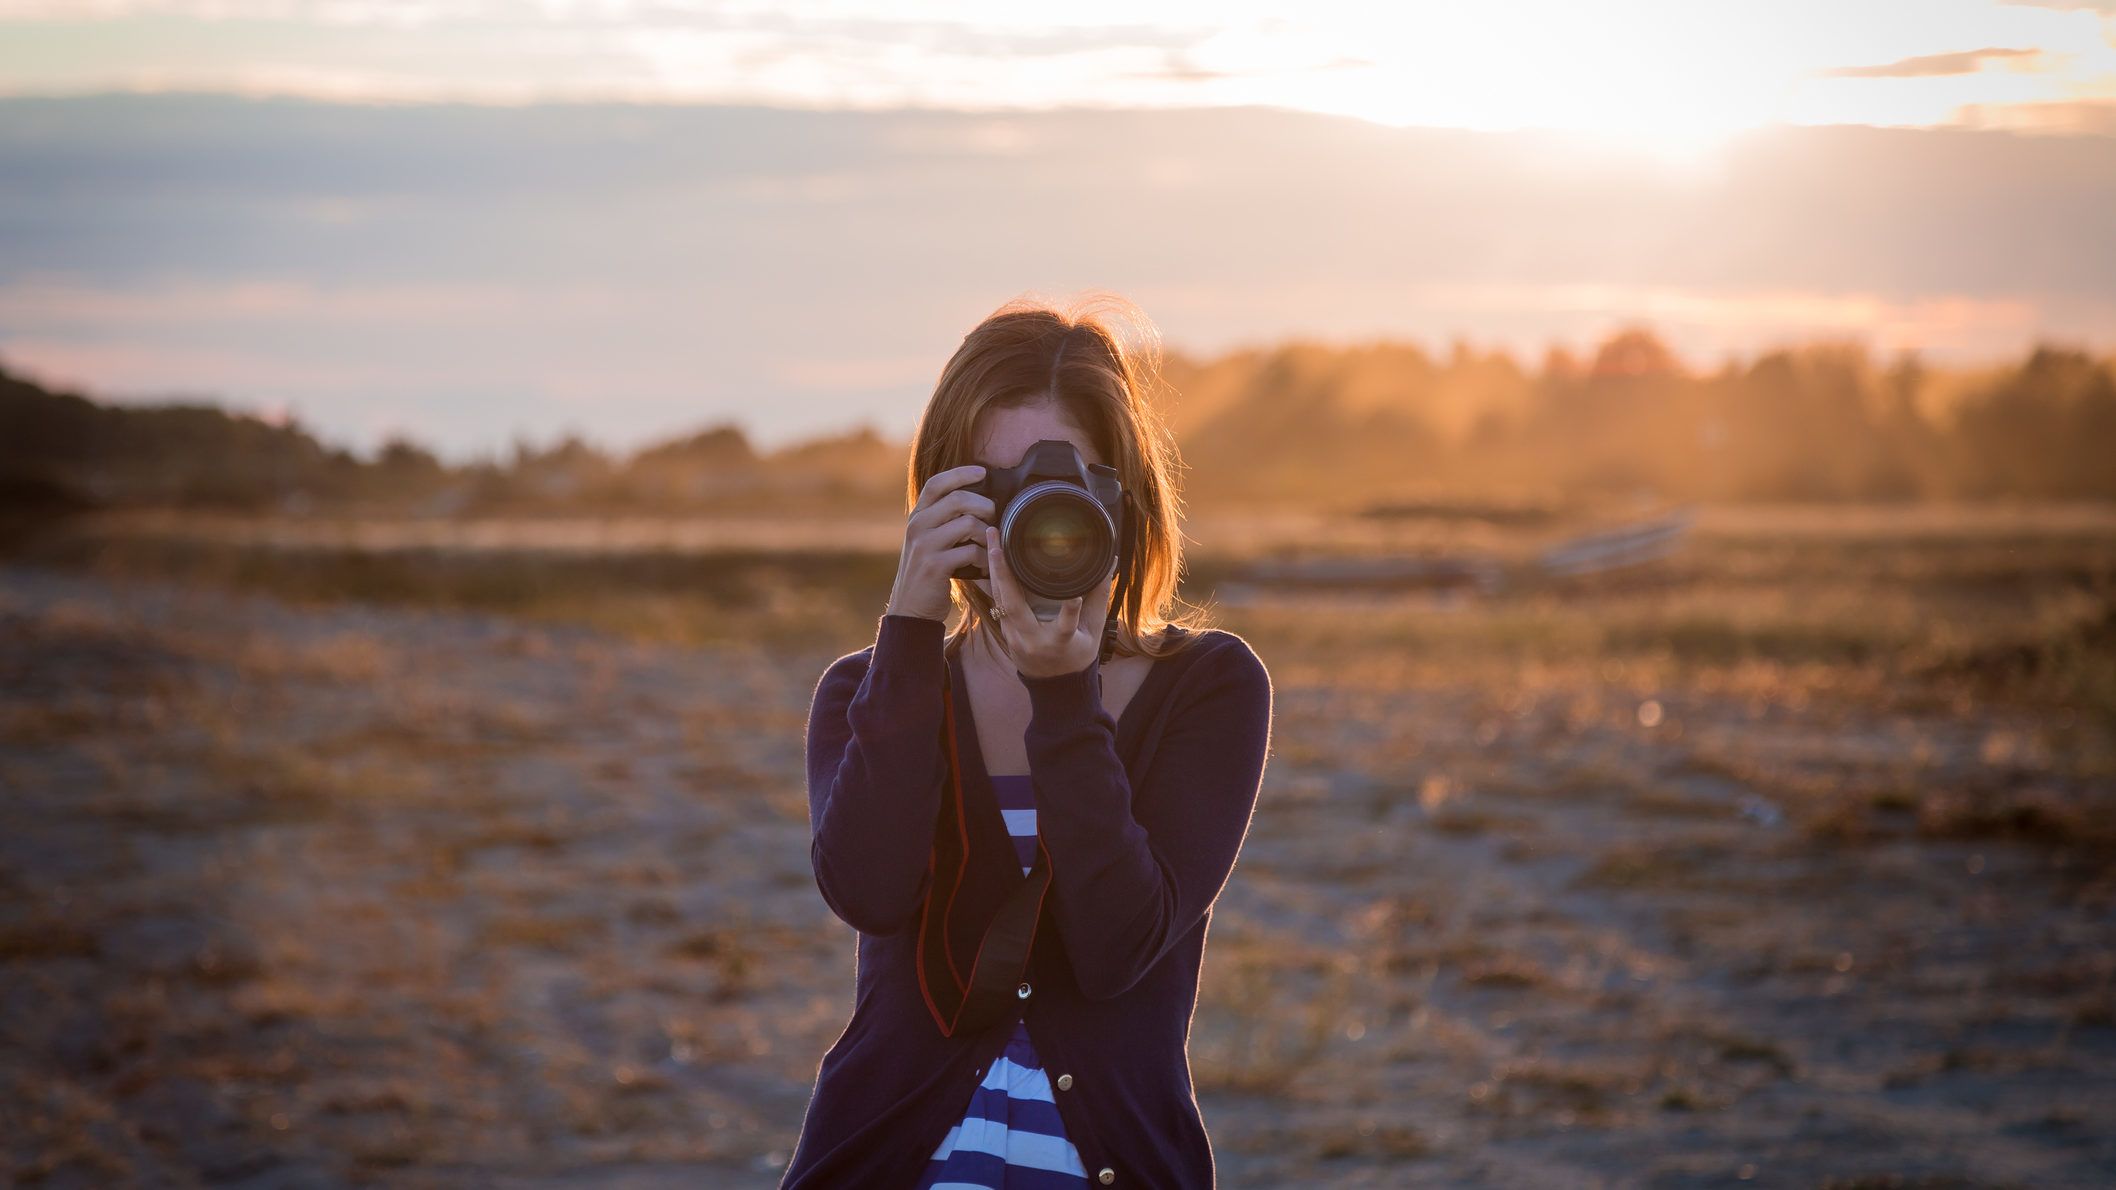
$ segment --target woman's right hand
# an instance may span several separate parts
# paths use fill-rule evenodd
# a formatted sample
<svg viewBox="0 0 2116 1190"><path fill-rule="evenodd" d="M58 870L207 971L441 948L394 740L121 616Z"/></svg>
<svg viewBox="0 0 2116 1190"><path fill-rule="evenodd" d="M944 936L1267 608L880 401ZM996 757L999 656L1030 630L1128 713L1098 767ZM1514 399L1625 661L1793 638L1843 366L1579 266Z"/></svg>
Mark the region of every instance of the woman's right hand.
<svg viewBox="0 0 2116 1190"><path fill-rule="evenodd" d="M986 550L984 532L997 510L990 498L962 487L984 476L984 467L972 463L937 473L927 480L907 521L904 544L886 614L909 615L945 622L951 607L951 580L956 569L982 560Z"/></svg>

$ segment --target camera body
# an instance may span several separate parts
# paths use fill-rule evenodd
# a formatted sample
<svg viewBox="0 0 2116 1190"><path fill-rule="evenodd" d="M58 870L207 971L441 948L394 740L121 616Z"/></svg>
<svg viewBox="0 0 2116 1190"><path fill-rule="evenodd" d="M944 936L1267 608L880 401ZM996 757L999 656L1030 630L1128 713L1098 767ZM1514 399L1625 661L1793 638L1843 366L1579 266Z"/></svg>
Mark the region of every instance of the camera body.
<svg viewBox="0 0 2116 1190"><path fill-rule="evenodd" d="M1015 467L988 470L982 478L963 487L992 499L1001 548L1022 590L1040 600L1055 603L1085 595L1109 580L1120 555L1125 513L1124 493L1116 468L1085 462L1072 442L1047 438L1032 445ZM957 568L952 577L970 580L990 577L981 562Z"/></svg>

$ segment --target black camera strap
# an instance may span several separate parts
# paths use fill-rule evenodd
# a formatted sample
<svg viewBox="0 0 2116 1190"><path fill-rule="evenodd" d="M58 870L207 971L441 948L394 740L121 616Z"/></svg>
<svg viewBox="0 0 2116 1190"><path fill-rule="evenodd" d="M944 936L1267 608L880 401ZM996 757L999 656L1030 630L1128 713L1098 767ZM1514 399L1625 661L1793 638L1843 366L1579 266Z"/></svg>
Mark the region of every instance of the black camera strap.
<svg viewBox="0 0 2116 1190"><path fill-rule="evenodd" d="M1018 1003L1017 991L1031 951L1051 877L1050 860L1039 835L1036 858L1027 876L1009 887L980 931L965 973L950 923L964 912L977 912L976 897L958 906L958 897L971 870L972 854L957 745L953 690L943 669L944 739L948 778L929 853L929 881L921 909L917 943L917 970L921 993L943 1036L954 1037L958 1031L978 1032L1005 1019ZM1010 848L1003 862L1018 864Z"/></svg>
<svg viewBox="0 0 2116 1190"><path fill-rule="evenodd" d="M1141 591L1133 579L1134 561L1138 550L1139 516L1132 493L1126 489L1121 496L1121 525L1119 529L1118 582L1113 593L1103 629L1098 664L1106 664L1112 656L1119 633L1120 608L1133 624L1137 624Z"/></svg>
<svg viewBox="0 0 2116 1190"><path fill-rule="evenodd" d="M958 748L952 682L943 667L944 745L948 774L929 852L929 878L920 916L917 943L917 971L922 996L942 1035L952 1037L960 1031L978 1032L1005 1019L1013 1011L1051 881L1051 861L1039 835L1031 871L1019 882L1011 883L981 930L966 973L949 923L956 918L958 897L970 871L972 856ZM1120 608L1136 624L1142 592L1132 576L1140 537L1139 516L1131 493L1124 492L1119 536L1118 577L1103 632L1099 663L1107 663L1118 637ZM1004 862L1017 863L1010 851Z"/></svg>

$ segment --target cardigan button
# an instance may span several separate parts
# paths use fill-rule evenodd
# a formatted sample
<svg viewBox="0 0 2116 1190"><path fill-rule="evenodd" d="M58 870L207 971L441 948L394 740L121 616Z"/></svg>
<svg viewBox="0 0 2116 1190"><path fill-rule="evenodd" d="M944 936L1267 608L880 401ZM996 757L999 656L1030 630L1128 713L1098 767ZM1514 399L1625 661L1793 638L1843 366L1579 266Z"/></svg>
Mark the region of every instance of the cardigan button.
<svg viewBox="0 0 2116 1190"><path fill-rule="evenodd" d="M1070 1090L1073 1085L1073 1077L1068 1073L1062 1073L1056 1080L1055 1086L1060 1090Z"/></svg>
<svg viewBox="0 0 2116 1190"><path fill-rule="evenodd" d="M1024 1000L1030 997L1032 993L1032 986L1027 982L1023 982L1017 988L1016 993L1018 998Z"/></svg>
<svg viewBox="0 0 2116 1190"><path fill-rule="evenodd" d="M1115 1173L1113 1169L1108 1167L1104 1167L1099 1172L1097 1176L1098 1182L1103 1185L1108 1185L1113 1184L1115 1177Z"/></svg>

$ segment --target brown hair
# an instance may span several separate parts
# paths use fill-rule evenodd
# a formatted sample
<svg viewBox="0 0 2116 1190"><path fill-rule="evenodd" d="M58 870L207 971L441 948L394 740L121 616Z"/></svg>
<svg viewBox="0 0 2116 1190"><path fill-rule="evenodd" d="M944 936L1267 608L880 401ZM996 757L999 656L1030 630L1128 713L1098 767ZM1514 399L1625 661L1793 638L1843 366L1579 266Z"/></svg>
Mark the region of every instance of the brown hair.
<svg viewBox="0 0 2116 1190"><path fill-rule="evenodd" d="M1162 385L1159 334L1137 305L1112 294L1092 290L1062 307L1032 296L1010 300L971 330L944 369L922 414L910 455L906 510L911 510L930 476L974 461L976 425L985 409L1029 406L1052 401L1084 432L1135 502L1139 540L1128 578L1132 591L1120 613L1114 655L1168 656L1188 646L1202 627L1202 608L1181 604L1175 593L1182 569L1180 460L1172 434L1148 398ZM956 645L990 620L991 600L969 580L955 579L950 599L964 614L949 644ZM1121 332L1129 329L1135 342L1127 344ZM1189 631L1162 633L1169 624Z"/></svg>

